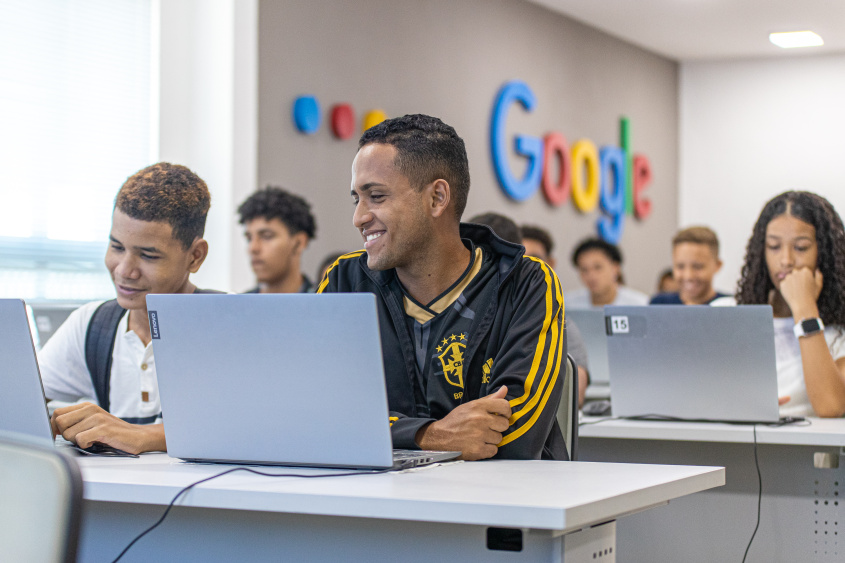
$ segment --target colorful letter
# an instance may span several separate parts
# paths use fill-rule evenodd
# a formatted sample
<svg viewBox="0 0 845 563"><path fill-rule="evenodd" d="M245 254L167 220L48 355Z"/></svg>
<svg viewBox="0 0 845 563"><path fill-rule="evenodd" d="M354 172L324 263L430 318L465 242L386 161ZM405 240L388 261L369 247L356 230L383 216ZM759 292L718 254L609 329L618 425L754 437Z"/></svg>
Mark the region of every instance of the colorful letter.
<svg viewBox="0 0 845 563"><path fill-rule="evenodd" d="M494 167L498 180L507 195L517 201L525 200L533 194L539 186L542 167L543 146L540 138L528 136L517 136L515 140L515 152L528 158L528 166L525 176L520 180L516 179L509 168L505 137L505 128L508 109L515 102L519 102L525 110L530 112L536 104L536 99L528 85L521 81L512 81L505 84L500 90L493 108L491 127L491 148Z"/></svg>
<svg viewBox="0 0 845 563"><path fill-rule="evenodd" d="M652 174L649 161L647 157L643 155L635 155L633 158L633 197L635 214L638 219L645 219L650 215L652 208L652 202L643 196L643 192L650 183L652 178Z"/></svg>
<svg viewBox="0 0 845 563"><path fill-rule="evenodd" d="M387 116L385 112L381 110L376 109L370 111L365 114L362 124L362 132L386 120Z"/></svg>
<svg viewBox="0 0 845 563"><path fill-rule="evenodd" d="M598 203L599 197L599 181L600 173L598 152L596 147L591 141L583 139L576 142L572 150L572 185L571 190L573 201L578 209L584 213L592 211ZM585 165L587 169L585 177Z"/></svg>
<svg viewBox="0 0 845 563"><path fill-rule="evenodd" d="M355 118L353 110L350 104L343 103L333 106L331 113L331 127L335 136L340 139L348 139L353 135L355 128Z"/></svg>
<svg viewBox="0 0 845 563"><path fill-rule="evenodd" d="M600 201L602 210L607 214L598 220L597 225L599 236L612 244L617 244L623 232L625 213L625 182L626 176L625 153L621 148L608 146L602 148L600 153L601 189Z"/></svg>
<svg viewBox="0 0 845 563"><path fill-rule="evenodd" d="M557 132L551 132L544 137L544 147L542 182L543 192L548 202L554 206L558 206L566 202L570 194L571 188L571 157L568 144L564 136ZM556 182L552 176L553 163L556 159L559 165L559 177Z"/></svg>

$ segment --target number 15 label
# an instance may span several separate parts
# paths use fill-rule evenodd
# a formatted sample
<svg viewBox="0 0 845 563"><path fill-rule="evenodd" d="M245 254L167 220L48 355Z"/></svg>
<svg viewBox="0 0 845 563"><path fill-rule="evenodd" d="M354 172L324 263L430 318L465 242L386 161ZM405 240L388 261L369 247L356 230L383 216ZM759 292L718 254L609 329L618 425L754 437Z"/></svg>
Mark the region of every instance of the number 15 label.
<svg viewBox="0 0 845 563"><path fill-rule="evenodd" d="M629 333L629 322L627 316L611 316L611 332L614 334L625 334Z"/></svg>

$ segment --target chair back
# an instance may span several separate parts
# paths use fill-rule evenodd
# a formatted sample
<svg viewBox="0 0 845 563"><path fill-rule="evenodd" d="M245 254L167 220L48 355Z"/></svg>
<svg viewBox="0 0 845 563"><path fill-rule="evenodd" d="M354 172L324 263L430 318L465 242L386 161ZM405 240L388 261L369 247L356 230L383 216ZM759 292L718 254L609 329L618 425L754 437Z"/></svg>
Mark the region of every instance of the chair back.
<svg viewBox="0 0 845 563"><path fill-rule="evenodd" d="M579 398L577 368L573 359L568 353L566 359L566 368L562 394L556 415L560 427L563 433L570 461L576 461L578 453L578 432L579 412L578 399Z"/></svg>
<svg viewBox="0 0 845 563"><path fill-rule="evenodd" d="M20 434L5 432L0 434L0 545L3 551L3 560L10 561L75 562L79 532L82 498L82 479L75 460L59 453L54 447Z"/></svg>

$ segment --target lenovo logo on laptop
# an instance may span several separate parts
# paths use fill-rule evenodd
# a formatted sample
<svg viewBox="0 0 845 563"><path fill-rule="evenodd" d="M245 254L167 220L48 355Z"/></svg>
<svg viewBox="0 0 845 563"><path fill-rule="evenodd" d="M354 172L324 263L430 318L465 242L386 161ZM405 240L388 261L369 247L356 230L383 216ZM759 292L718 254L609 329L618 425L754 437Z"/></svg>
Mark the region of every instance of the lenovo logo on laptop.
<svg viewBox="0 0 845 563"><path fill-rule="evenodd" d="M149 321L152 339L160 339L159 325L156 311L148 311Z"/></svg>

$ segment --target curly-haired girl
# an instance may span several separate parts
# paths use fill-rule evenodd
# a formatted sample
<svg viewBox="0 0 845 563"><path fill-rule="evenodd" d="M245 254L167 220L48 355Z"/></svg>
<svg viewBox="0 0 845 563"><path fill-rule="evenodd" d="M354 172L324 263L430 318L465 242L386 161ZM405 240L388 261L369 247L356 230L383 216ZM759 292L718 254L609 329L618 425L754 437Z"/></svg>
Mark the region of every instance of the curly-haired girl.
<svg viewBox="0 0 845 563"><path fill-rule="evenodd" d="M776 196L765 205L756 223L748 245L736 296L738 304L769 304L773 306L778 379L782 415L836 417L845 414L845 259L845 231L842 220L828 200L809 192L790 191Z"/></svg>

